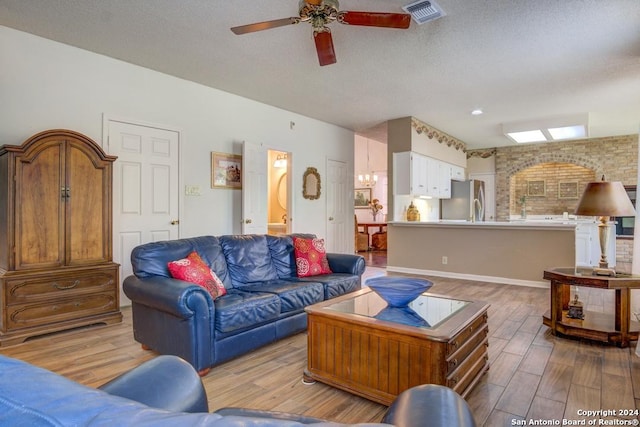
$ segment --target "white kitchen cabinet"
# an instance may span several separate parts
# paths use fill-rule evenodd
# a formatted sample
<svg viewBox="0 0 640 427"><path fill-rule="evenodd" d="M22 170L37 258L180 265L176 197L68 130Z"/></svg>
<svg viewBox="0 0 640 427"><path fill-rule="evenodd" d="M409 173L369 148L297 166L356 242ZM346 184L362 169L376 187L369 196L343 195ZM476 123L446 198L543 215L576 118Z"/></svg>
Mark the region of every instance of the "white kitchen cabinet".
<svg viewBox="0 0 640 427"><path fill-rule="evenodd" d="M598 267L601 253L598 232L598 224L593 222L586 223L577 223L575 230L575 258L577 267ZM610 230L608 246L606 251L608 263L610 267L615 267L616 263L616 242L615 227L612 223Z"/></svg>
<svg viewBox="0 0 640 427"><path fill-rule="evenodd" d="M451 179L457 181L463 181L467 178L465 176L465 172L464 168L456 165L450 165L451 167Z"/></svg>
<svg viewBox="0 0 640 427"><path fill-rule="evenodd" d="M401 152L399 153L393 153L394 187L394 195L426 196L436 198L451 198L451 183L452 165L414 152Z"/></svg>
<svg viewBox="0 0 640 427"><path fill-rule="evenodd" d="M437 193L437 197L443 199L447 199L451 198L451 185L452 169L453 165L439 161L435 161L439 164L437 165L438 175L438 182L436 191Z"/></svg>
<svg viewBox="0 0 640 427"><path fill-rule="evenodd" d="M428 188L427 179L427 157L413 152L402 152L398 153L393 153L393 166L394 176L393 183L394 195L403 195L426 196Z"/></svg>

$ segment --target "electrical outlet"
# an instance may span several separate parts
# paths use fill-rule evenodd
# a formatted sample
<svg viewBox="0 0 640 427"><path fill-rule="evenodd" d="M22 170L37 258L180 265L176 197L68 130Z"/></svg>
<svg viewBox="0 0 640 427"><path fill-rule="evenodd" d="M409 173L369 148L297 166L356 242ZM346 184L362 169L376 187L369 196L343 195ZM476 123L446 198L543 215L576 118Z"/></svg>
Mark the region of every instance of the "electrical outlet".
<svg viewBox="0 0 640 427"><path fill-rule="evenodd" d="M444 265L448 264L448 257L446 256L442 256L442 264Z"/></svg>

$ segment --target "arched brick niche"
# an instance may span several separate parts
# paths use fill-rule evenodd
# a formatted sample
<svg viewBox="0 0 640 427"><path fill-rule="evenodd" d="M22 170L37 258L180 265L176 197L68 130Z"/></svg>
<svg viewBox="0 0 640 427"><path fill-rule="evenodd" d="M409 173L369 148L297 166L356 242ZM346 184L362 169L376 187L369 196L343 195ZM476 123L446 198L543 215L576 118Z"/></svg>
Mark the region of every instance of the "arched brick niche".
<svg viewBox="0 0 640 427"><path fill-rule="evenodd" d="M579 166L594 171L594 175L598 180L604 174L607 180L620 181L626 185L635 184L637 179L638 155L638 134L603 138L595 138L566 142L521 145L508 147L500 147L496 149L496 216L498 220L508 220L513 203L519 203L511 200L511 179L514 175L532 167L544 164L563 163ZM578 189L580 197L583 187Z"/></svg>

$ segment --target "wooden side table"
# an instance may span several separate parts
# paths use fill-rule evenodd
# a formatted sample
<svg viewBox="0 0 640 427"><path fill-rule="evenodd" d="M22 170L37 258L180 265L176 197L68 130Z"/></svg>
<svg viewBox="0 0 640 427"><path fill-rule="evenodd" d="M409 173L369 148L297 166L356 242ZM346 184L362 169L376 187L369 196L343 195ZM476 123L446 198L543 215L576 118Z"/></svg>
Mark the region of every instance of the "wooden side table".
<svg viewBox="0 0 640 427"><path fill-rule="evenodd" d="M550 310L543 315L543 324L549 327L554 335L558 334L589 339L609 343L614 343L621 347L628 347L630 341L638 340L640 324L630 319L631 312L630 305L630 289L640 288L640 276L636 276L620 274L615 277L599 276L588 274L576 274L574 268L556 268L544 271L544 279L550 280ZM584 319L577 319L566 317L569 306L571 285L585 287L615 290L615 306L613 314L584 311Z"/></svg>

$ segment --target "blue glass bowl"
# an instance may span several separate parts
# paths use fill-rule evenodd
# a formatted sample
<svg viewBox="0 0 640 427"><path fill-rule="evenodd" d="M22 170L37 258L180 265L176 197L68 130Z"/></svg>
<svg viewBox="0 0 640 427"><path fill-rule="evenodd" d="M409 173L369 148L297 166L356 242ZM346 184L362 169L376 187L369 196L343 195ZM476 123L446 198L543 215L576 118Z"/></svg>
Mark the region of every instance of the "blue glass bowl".
<svg viewBox="0 0 640 427"><path fill-rule="evenodd" d="M387 306L374 316L376 319L388 321L416 327L428 327L431 325L417 313L409 307L393 307Z"/></svg>
<svg viewBox="0 0 640 427"><path fill-rule="evenodd" d="M387 302L390 307L404 307L434 285L431 281L424 279L404 277L383 276L369 279L364 283L372 289L372 290Z"/></svg>

